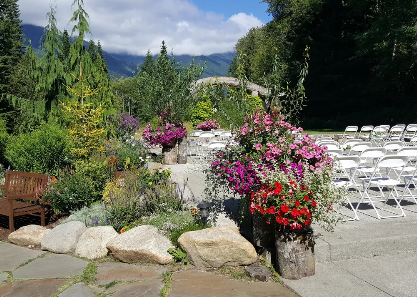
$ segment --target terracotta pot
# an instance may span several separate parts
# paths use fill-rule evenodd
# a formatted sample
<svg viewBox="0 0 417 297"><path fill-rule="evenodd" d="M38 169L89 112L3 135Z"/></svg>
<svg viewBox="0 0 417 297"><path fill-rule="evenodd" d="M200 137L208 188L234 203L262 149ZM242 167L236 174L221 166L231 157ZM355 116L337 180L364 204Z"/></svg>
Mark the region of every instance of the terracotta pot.
<svg viewBox="0 0 417 297"><path fill-rule="evenodd" d="M307 226L306 228L299 230L295 230L290 233L289 232L276 229L275 234L276 259L277 271L283 278L295 280L303 277L315 275L315 265L314 242L311 226Z"/></svg>

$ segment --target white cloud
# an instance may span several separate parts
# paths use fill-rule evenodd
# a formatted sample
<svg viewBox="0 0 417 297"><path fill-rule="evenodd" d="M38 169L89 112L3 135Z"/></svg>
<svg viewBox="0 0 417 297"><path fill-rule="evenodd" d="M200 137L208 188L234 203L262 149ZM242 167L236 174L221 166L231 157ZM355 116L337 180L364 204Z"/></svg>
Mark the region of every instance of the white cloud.
<svg viewBox="0 0 417 297"><path fill-rule="evenodd" d="M203 55L232 51L238 39L245 35L250 28L263 25L261 21L252 15L248 15L244 13L238 13L225 20L223 16L215 13L202 11L192 4L183 0L84 0L85 8L90 17L89 22L93 36L88 36L96 41L100 40L103 48L108 52L144 55L149 48L153 54L158 54L162 40L166 42L169 49L173 49L174 55L186 54ZM50 0L18 0L23 23L36 25L44 27L47 23L46 14L49 10ZM57 16L59 30L67 29L70 34L74 23L68 23L72 15L71 5L74 0L57 0Z"/></svg>

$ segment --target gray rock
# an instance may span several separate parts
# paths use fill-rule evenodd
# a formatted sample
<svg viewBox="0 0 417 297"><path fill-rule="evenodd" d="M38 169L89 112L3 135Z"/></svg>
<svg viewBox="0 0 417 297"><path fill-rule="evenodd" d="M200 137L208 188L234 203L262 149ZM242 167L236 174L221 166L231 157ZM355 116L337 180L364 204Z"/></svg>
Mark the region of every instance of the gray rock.
<svg viewBox="0 0 417 297"><path fill-rule="evenodd" d="M84 260L67 255L59 254L48 253L44 257L38 258L31 262L17 269L13 273L13 277L17 279L33 279L56 278L66 278L78 275L82 275L84 270L88 264L88 262Z"/></svg>
<svg viewBox="0 0 417 297"><path fill-rule="evenodd" d="M191 262L198 267L212 267L231 266L248 265L254 263L257 259L257 254L252 244L243 237L233 228L223 226L188 232L184 233L179 237L178 241L182 249L186 251Z"/></svg>
<svg viewBox="0 0 417 297"><path fill-rule="evenodd" d="M58 297L94 297L96 296L92 290L86 285L82 283L77 283L58 295Z"/></svg>
<svg viewBox="0 0 417 297"><path fill-rule="evenodd" d="M74 252L79 238L86 229L87 229L84 223L77 221L73 221L58 226L53 229L42 239L41 244L41 248L55 253L70 253Z"/></svg>
<svg viewBox="0 0 417 297"><path fill-rule="evenodd" d="M8 237L9 241L17 245L22 246L29 246L40 247L42 239L47 235L50 230L42 226L36 225L28 225L23 227L22 227L15 231L11 233Z"/></svg>
<svg viewBox="0 0 417 297"><path fill-rule="evenodd" d="M107 255L108 251L106 246L109 241L118 235L112 226L99 226L89 228L81 235L78 241L75 252L76 255L82 257L89 259L95 259L103 257Z"/></svg>
<svg viewBox="0 0 417 297"><path fill-rule="evenodd" d="M148 225L144 225L136 227L117 236L110 241L107 245L107 247L115 257L124 262L131 263L145 263L168 264L173 262L173 257L166 251L170 248L173 247L169 239L159 233L158 228Z"/></svg>
<svg viewBox="0 0 417 297"><path fill-rule="evenodd" d="M255 264L249 265L251 266L246 267L245 271L248 276L252 278L254 278L260 281L266 281L270 278L272 277L272 273L270 269L267 267Z"/></svg>

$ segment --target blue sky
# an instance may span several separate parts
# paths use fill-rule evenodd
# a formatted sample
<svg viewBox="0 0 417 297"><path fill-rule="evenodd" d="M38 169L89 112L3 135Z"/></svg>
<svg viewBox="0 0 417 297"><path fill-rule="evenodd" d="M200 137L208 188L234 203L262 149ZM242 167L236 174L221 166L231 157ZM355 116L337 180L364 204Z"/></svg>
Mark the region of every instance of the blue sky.
<svg viewBox="0 0 417 297"><path fill-rule="evenodd" d="M92 34L85 39L100 40L103 49L111 53L121 53L135 55L145 55L148 49L153 53L158 53L163 39L174 54L206 55L233 51L237 41L247 33L250 28L259 27L272 19L266 12L268 6L258 0L119 0L84 0L84 9L89 15L89 22ZM22 23L45 27L47 23L46 15L50 9L51 0L18 0ZM74 24L69 22L73 11L72 6L73 0L55 0L57 25L62 32L65 28L71 33Z"/></svg>
<svg viewBox="0 0 417 297"><path fill-rule="evenodd" d="M242 12L248 14L252 14L264 23L266 23L272 20L272 16L271 16L265 11L269 8L267 4L258 0L192 0L188 1L196 5L200 9L204 11L209 11L224 15L227 19L228 18L237 13Z"/></svg>

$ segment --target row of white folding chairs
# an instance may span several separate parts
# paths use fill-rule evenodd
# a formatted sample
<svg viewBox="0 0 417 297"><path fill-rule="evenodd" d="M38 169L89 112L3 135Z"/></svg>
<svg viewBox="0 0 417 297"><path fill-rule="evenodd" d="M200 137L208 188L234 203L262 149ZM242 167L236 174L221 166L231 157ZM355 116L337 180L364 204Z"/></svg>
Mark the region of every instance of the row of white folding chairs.
<svg viewBox="0 0 417 297"><path fill-rule="evenodd" d="M385 218L406 216L401 206L401 201L409 196L417 203L416 195L412 193L410 185L413 184L415 189L417 182L417 167L412 162L417 156L417 148L406 147L401 149L394 155L386 155L386 148L371 148L366 150L359 156L342 156L336 157L336 163L341 175L348 180L342 180L340 176L332 182L337 186L354 188L358 190L360 194L360 200L356 207L353 207L348 195L346 199L354 214L353 220L359 220L357 212L359 207L365 200L369 202L376 212L378 219ZM388 199L392 196L400 212L386 216L381 215L381 209L387 211L383 208L378 209L375 199L383 202L385 208ZM373 197L370 194L371 186L377 186L380 195ZM405 185L401 198L396 188L400 183ZM389 195L384 194L383 189L385 187L389 189ZM372 162L370 167L366 163ZM384 173L381 169L385 169ZM389 212L393 212L392 208Z"/></svg>
<svg viewBox="0 0 417 297"><path fill-rule="evenodd" d="M380 125L376 126L368 125L362 126L358 134L359 126L347 126L343 135L342 136L343 139L351 139L357 137L357 138L372 139L376 142L382 140L386 141L389 140L400 140L409 139L417 135L417 124L411 124L407 125L403 124L397 124L391 127L388 125Z"/></svg>

